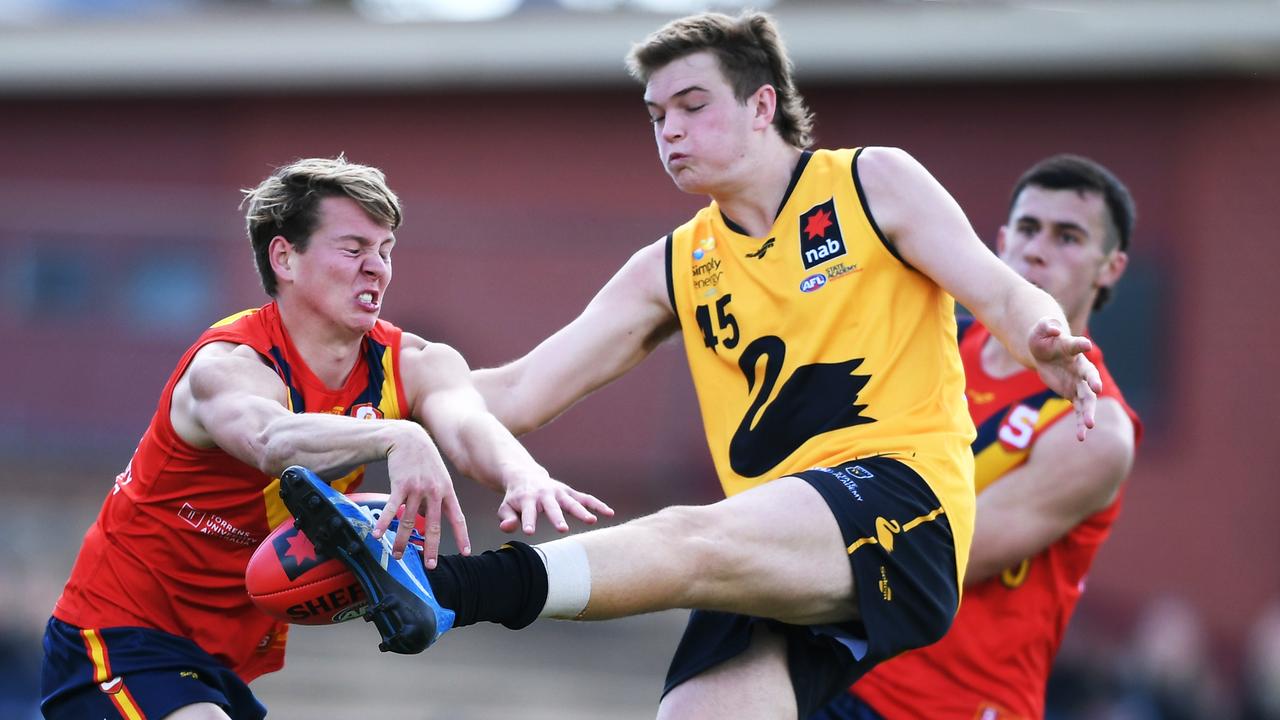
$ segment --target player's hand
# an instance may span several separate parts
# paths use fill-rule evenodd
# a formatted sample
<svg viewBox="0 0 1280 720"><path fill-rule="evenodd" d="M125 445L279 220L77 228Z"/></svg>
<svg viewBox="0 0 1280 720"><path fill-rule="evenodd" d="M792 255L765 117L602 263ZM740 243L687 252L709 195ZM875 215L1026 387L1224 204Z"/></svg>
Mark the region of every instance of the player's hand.
<svg viewBox="0 0 1280 720"><path fill-rule="evenodd" d="M590 526L598 520L596 513L610 518L615 513L608 505L590 494L578 491L564 483L553 479L538 465L507 471L504 478L505 495L498 509L499 527L503 532L513 532L520 527L527 536L535 532L539 512L545 513L549 522L560 532L567 532L569 527L565 519L565 512Z"/></svg>
<svg viewBox="0 0 1280 720"><path fill-rule="evenodd" d="M387 457L390 491L387 503L373 531L374 537L381 538L398 512L403 508L402 518L413 518L421 514L426 520L423 555L426 569L436 568L442 530L442 521L447 520L452 528L460 553L468 556L471 551L466 522L451 479L438 450L421 426L406 421L404 435L394 443ZM392 554L397 558L401 557L412 533L396 533Z"/></svg>
<svg viewBox="0 0 1280 720"><path fill-rule="evenodd" d="M1083 354L1092 349L1092 342L1087 338L1073 335L1058 321L1052 318L1043 318L1032 328L1029 338L1030 352L1036 363L1036 369L1048 387L1073 403L1077 422L1077 439L1083 441L1089 429L1094 427L1094 417L1098 393L1103 389L1098 369Z"/></svg>

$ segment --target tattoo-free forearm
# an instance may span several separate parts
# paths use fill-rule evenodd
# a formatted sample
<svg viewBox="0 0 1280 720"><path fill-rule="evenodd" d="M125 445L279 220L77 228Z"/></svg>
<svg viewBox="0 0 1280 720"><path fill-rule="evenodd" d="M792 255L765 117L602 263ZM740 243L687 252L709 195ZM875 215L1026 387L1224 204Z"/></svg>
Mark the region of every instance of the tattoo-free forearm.
<svg viewBox="0 0 1280 720"><path fill-rule="evenodd" d="M422 427L413 421L360 419L343 416L315 413L295 414L291 413L274 419L265 426L259 436L261 450L260 469L275 476L292 464L304 465L326 478L361 464L385 459L397 443L412 442L419 439L429 442Z"/></svg>
<svg viewBox="0 0 1280 720"><path fill-rule="evenodd" d="M494 416L488 413L474 413L458 423L455 437L437 436L442 448L460 471L486 487L500 491L506 489L506 480L511 469L540 467L528 452Z"/></svg>
<svg viewBox="0 0 1280 720"><path fill-rule="evenodd" d="M999 306L999 314L990 325L985 318L979 318L1023 366L1030 368L1035 366L1035 361L1031 354L1029 342L1033 327L1043 318L1054 318L1059 322L1063 332L1070 332L1069 325L1061 307L1048 293L1014 275L1016 281L1008 287Z"/></svg>

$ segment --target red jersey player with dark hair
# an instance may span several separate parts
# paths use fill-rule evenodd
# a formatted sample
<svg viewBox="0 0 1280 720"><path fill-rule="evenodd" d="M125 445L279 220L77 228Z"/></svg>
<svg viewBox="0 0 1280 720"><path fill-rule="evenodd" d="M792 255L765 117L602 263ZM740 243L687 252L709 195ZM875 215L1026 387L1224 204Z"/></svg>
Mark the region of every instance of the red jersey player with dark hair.
<svg viewBox="0 0 1280 720"><path fill-rule="evenodd" d="M272 528L290 516L279 497L279 475L290 464L307 464L341 492L358 487L365 462L386 460L391 484L387 507L427 518L424 559L434 567L442 523L448 521L464 554L470 551L463 515L436 444L469 476L505 493L499 512L502 529L531 531L540 510L563 532L566 512L588 523L608 506L551 478L487 410L464 360L452 349L402 331L378 317L391 277L391 255L402 211L380 170L339 159L305 159L281 168L246 195L248 230L264 288L274 302L228 318L206 331L184 355L163 389L155 415L126 470L117 478L84 541L79 557L46 630L41 709L50 720L96 718L195 720L253 720L266 714L247 686L253 678L282 667L286 627L256 609L246 593L244 575L250 555ZM396 512L384 512L377 533L386 530ZM401 532L395 541L398 558L410 536Z"/></svg>
<svg viewBox="0 0 1280 720"><path fill-rule="evenodd" d="M932 719L997 720L1043 717L1047 676L1091 563L1120 510L1123 482L1131 466L1142 427L1106 369L1098 347L1086 354L1101 373L1104 388L1097 405L1098 423L1082 444L1075 440L1069 404L1013 360L980 323L962 323L959 339L969 411L979 432L974 443L977 520L962 602L951 629L939 643L893 658L860 679L846 695L812 718L816 720ZM1102 307L1125 268L1135 212L1128 190L1105 167L1076 156L1054 156L1032 167L1014 187L1008 223L998 231L997 249L1002 259L1028 280L1049 292L1063 307L1074 334L1085 335L1091 311Z"/></svg>

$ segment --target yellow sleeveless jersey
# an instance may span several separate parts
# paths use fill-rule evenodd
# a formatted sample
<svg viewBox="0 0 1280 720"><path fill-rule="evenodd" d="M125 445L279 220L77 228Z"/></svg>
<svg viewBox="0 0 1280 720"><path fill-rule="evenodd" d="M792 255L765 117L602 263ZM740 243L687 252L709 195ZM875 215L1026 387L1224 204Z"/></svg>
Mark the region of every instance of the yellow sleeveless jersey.
<svg viewBox="0 0 1280 720"><path fill-rule="evenodd" d="M725 493L731 495L784 475L860 457L887 454L914 467L939 497L965 555L972 531L973 495L972 425L965 403L963 370L957 347L953 298L897 256L866 209L856 174L857 149L805 153L768 237L753 239L727 220L714 202L668 236L668 291L680 323L711 453Z"/></svg>

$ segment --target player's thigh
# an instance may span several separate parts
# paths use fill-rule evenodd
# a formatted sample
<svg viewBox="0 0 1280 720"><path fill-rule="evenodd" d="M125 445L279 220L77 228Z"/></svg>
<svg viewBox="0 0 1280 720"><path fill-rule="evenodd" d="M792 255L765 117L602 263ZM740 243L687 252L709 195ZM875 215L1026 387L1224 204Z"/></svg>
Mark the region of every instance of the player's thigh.
<svg viewBox="0 0 1280 720"><path fill-rule="evenodd" d="M797 717L796 700L787 664L786 639L761 623L755 626L750 647L744 652L675 686L662 698L657 717L661 720L682 720L687 718L739 720L789 720Z"/></svg>
<svg viewBox="0 0 1280 720"><path fill-rule="evenodd" d="M824 498L811 486L799 478L783 477L695 511L702 516L693 524L701 528L694 541L697 566L701 568L693 584L691 606L773 618L796 624L845 621L855 618L856 604L853 579L840 529Z"/></svg>
<svg viewBox="0 0 1280 720"><path fill-rule="evenodd" d="M218 706L211 703L197 703L180 708L165 716L164 720L230 720L229 716Z"/></svg>

